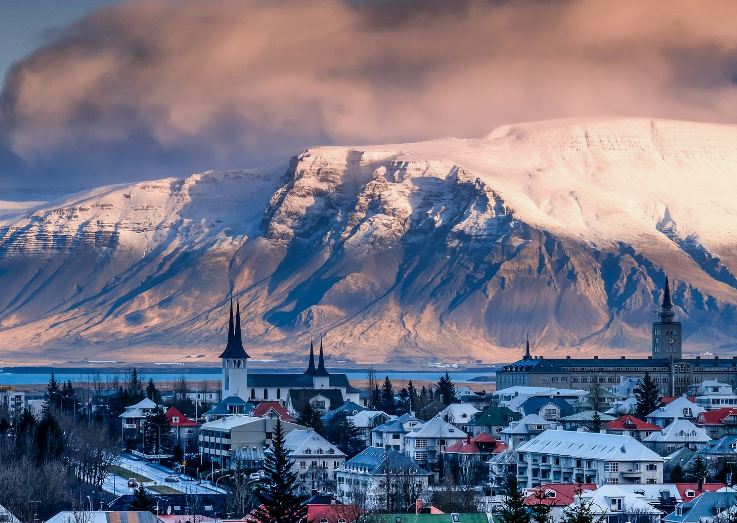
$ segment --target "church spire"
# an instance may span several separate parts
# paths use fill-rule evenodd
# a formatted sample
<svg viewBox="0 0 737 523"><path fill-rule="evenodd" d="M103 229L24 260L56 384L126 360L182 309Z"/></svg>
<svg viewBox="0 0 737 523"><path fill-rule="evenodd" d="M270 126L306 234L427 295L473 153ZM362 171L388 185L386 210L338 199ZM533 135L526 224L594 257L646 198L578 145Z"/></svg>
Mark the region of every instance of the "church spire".
<svg viewBox="0 0 737 523"><path fill-rule="evenodd" d="M233 306L233 302L231 297L230 308L230 315L229 322L228 339L227 346L231 346L234 341L235 337L234 323Z"/></svg>
<svg viewBox="0 0 737 523"><path fill-rule="evenodd" d="M523 357L523 360L528 360L532 359L530 352L529 335L528 333L526 341L526 348L525 353Z"/></svg>
<svg viewBox="0 0 737 523"><path fill-rule="evenodd" d="M308 367L304 374L309 375L311 376L315 374L316 370L314 358L314 349L312 340L311 339L310 348L310 353L309 358Z"/></svg>
<svg viewBox="0 0 737 523"><path fill-rule="evenodd" d="M664 292L663 299L661 306L661 310L659 313L661 323L673 323L674 314L668 277L666 276Z"/></svg>
<svg viewBox="0 0 737 523"><path fill-rule="evenodd" d="M323 343L321 339L317 371L316 371L314 375L319 377L320 376L329 376L329 374L325 367L324 360Z"/></svg>
<svg viewBox="0 0 737 523"><path fill-rule="evenodd" d="M242 343L241 322L239 304L237 301L236 306L236 317L234 335L234 341L237 349L239 346L242 350Z"/></svg>

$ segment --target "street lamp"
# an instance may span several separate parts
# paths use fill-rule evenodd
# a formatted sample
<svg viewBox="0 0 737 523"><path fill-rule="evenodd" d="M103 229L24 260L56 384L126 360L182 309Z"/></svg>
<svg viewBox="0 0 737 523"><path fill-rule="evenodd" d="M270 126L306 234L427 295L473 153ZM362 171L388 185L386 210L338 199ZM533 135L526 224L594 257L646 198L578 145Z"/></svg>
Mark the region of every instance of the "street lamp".
<svg viewBox="0 0 737 523"><path fill-rule="evenodd" d="M90 496L88 495L86 496L89 502L90 506L90 512L92 512L94 511L92 501Z"/></svg>
<svg viewBox="0 0 737 523"><path fill-rule="evenodd" d="M224 478L228 478L232 476L229 475L223 475L216 480L215 485L217 487L220 480Z"/></svg>

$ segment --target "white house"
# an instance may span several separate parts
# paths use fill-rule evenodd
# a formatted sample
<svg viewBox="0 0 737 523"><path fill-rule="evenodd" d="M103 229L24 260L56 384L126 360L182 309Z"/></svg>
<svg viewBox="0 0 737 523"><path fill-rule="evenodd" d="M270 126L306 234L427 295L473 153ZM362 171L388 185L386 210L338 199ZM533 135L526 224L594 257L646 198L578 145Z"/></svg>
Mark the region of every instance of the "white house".
<svg viewBox="0 0 737 523"><path fill-rule="evenodd" d="M293 469L299 479L301 494L309 494L314 488L319 491L330 490L334 491L336 483L336 471L345 461L345 454L334 445L312 430L293 430L285 436L285 446L289 451L290 457L294 460Z"/></svg>
<svg viewBox="0 0 737 523"><path fill-rule="evenodd" d="M664 459L630 436L557 430L548 430L518 447L516 451L518 461L517 470L518 481L522 487L532 488L547 483L594 483L598 484L637 483L662 483Z"/></svg>
<svg viewBox="0 0 737 523"><path fill-rule="evenodd" d="M696 404L707 410L715 410L726 407L737 407L737 397L734 393L732 388L729 384L721 383L716 380L707 380L702 382L697 391L695 399Z"/></svg>
<svg viewBox="0 0 737 523"><path fill-rule="evenodd" d="M500 434L505 443L510 449L515 448L520 444L528 441L548 430L558 428L558 423L547 420L536 414L530 414L517 421L512 421L507 428L500 431Z"/></svg>
<svg viewBox="0 0 737 523"><path fill-rule="evenodd" d="M706 409L693 403L684 397L679 397L669 403L660 407L647 415L647 421L664 428L679 419L685 419L691 421L695 420L698 415Z"/></svg>
<svg viewBox="0 0 737 523"><path fill-rule="evenodd" d="M433 468L441 459L441 453L446 447L466 439L466 433L455 426L439 418L434 418L422 425L416 426L408 433L404 437L405 454L422 466L427 465Z"/></svg>
<svg viewBox="0 0 737 523"><path fill-rule="evenodd" d="M142 422L146 419L148 415L154 412L159 406L149 398L145 398L134 405L126 407L124 412L119 416L122 421L121 433L123 439L136 438L141 432L142 426Z"/></svg>
<svg viewBox="0 0 737 523"><path fill-rule="evenodd" d="M690 421L683 419L678 419L660 431L652 433L643 440L644 444L652 450L664 456L685 447L695 451L699 450L708 446L711 439L704 430L696 426Z"/></svg>
<svg viewBox="0 0 737 523"><path fill-rule="evenodd" d="M364 410L352 416L348 416L347 419L351 422L368 447L372 445L372 430L377 427L395 418L396 417L377 410Z"/></svg>
<svg viewBox="0 0 737 523"><path fill-rule="evenodd" d="M479 411L473 405L466 403L449 404L445 409L435 416L447 422L452 424L465 431L467 425Z"/></svg>
<svg viewBox="0 0 737 523"><path fill-rule="evenodd" d="M659 523L663 512L653 507L634 493L628 492L614 485L605 485L595 490L583 490L569 507L573 508L583 502L589 504L592 512L599 517L604 517L607 522L622 521L636 521L640 523Z"/></svg>
<svg viewBox="0 0 737 523"><path fill-rule="evenodd" d="M424 425L422 421L415 417L409 414L405 414L397 418L389 421L371 430L371 447L388 448L402 452L406 451L405 444L405 437L415 429Z"/></svg>

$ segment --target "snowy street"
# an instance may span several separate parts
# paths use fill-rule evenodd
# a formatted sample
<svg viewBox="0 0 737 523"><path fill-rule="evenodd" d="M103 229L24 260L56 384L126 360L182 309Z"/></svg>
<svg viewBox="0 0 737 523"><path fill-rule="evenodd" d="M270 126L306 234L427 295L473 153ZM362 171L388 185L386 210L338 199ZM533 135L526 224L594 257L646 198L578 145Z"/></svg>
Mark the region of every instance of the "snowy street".
<svg viewBox="0 0 737 523"><path fill-rule="evenodd" d="M205 482L199 483L195 480L182 475L176 474L170 469L158 464L145 462L127 454L121 454L118 465L135 473L150 479L151 483L143 483L144 486L163 485L170 487L183 493L192 494L221 493L227 492L221 487L217 487ZM133 494L133 489L128 487L128 478L112 475L104 481L103 489L116 495ZM180 478L180 482L166 482L164 477L174 474Z"/></svg>

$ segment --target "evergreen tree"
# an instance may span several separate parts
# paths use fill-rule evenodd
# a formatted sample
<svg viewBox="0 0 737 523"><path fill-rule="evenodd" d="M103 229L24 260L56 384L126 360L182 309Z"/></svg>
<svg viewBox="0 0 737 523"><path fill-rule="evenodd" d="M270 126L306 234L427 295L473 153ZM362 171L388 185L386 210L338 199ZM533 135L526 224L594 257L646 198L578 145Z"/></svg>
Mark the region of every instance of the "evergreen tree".
<svg viewBox="0 0 737 523"><path fill-rule="evenodd" d="M405 386L398 392L398 398L397 413L400 414L408 413L410 409L409 391Z"/></svg>
<svg viewBox="0 0 737 523"><path fill-rule="evenodd" d="M293 462L289 457L289 452L284 444L284 432L282 427L281 420L277 419L272 439L273 447L266 457L264 467L266 473L264 479L256 484L254 494L260 505L252 514L253 519L260 523L300 523L307 515L307 506L302 503L306 498L298 494L299 485L297 481L297 473L293 471Z"/></svg>
<svg viewBox="0 0 737 523"><path fill-rule="evenodd" d="M155 384L154 380L150 377L147 384L146 393L146 397L151 400L158 405L162 403L162 398L160 393Z"/></svg>
<svg viewBox="0 0 737 523"><path fill-rule="evenodd" d="M171 453L173 447L171 426L163 408L159 407L146 416L144 428L144 446L146 450L158 455Z"/></svg>
<svg viewBox="0 0 737 523"><path fill-rule="evenodd" d="M143 387L139 377L137 369L133 368L131 372L128 388L128 392L133 396L138 396L141 392Z"/></svg>
<svg viewBox="0 0 737 523"><path fill-rule="evenodd" d="M692 464L689 470L689 475L694 481L699 482L706 482L708 478L708 469L707 465L705 461L702 457L697 455Z"/></svg>
<svg viewBox="0 0 737 523"><path fill-rule="evenodd" d="M15 434L15 441L17 448L21 449L25 451L29 448L32 442L36 423L36 420L30 409L25 408L20 417L16 425Z"/></svg>
<svg viewBox="0 0 737 523"><path fill-rule="evenodd" d="M33 455L38 465L46 464L61 458L65 448L64 433L57 419L52 415L50 411L47 411L34 430L33 441Z"/></svg>
<svg viewBox="0 0 737 523"><path fill-rule="evenodd" d="M660 405L660 393L658 385L651 379L648 371L646 371L644 377L634 389L634 393L637 400L636 409L637 417L642 420L646 419L647 415L656 410Z"/></svg>
<svg viewBox="0 0 737 523"><path fill-rule="evenodd" d="M396 403L393 388L391 382L387 375L381 389L381 400L382 410L388 414L392 415L396 413Z"/></svg>
<svg viewBox="0 0 737 523"><path fill-rule="evenodd" d="M155 512L157 503L156 499L152 496L148 494L144 487L140 487L134 491L134 499L128 503L128 510L135 511Z"/></svg>
<svg viewBox="0 0 737 523"><path fill-rule="evenodd" d="M606 514L597 514L593 508L594 504L593 500L586 500L581 498L582 490L580 483L576 490L576 501L571 505L564 509L563 516L561 522L564 523L603 523L606 519Z"/></svg>
<svg viewBox="0 0 737 523"><path fill-rule="evenodd" d="M598 411L595 411L592 417L591 424L591 431L596 433L600 432L603 426L602 420L600 415Z"/></svg>
<svg viewBox="0 0 737 523"><path fill-rule="evenodd" d="M547 501L545 491L543 488L538 488L535 492L534 498L536 502L530 506L529 504L530 515L532 523L552 523L553 519L552 514L551 516L552 506Z"/></svg>
<svg viewBox="0 0 737 523"><path fill-rule="evenodd" d="M382 406L381 396L381 392L377 384L371 390L368 403L370 410L381 410Z"/></svg>
<svg viewBox="0 0 737 523"><path fill-rule="evenodd" d="M44 406L44 411L46 411L49 407L54 408L59 408L59 398L61 394L61 389L55 377L54 373L51 373L49 382L47 386L46 399L46 403Z"/></svg>
<svg viewBox="0 0 737 523"><path fill-rule="evenodd" d="M408 412L412 413L417 411L418 401L418 393L411 380L409 380L407 388L409 400Z"/></svg>
<svg viewBox="0 0 737 523"><path fill-rule="evenodd" d="M672 483L679 483L684 482L685 476L682 468L680 464L676 464L671 471L669 477L669 481Z"/></svg>
<svg viewBox="0 0 737 523"><path fill-rule="evenodd" d="M531 523L531 518L530 510L525 505L525 499L522 491L518 483L516 476L510 474L504 481L504 485L506 493L499 517L501 523Z"/></svg>
<svg viewBox="0 0 737 523"><path fill-rule="evenodd" d="M324 429L319 410L315 408L313 404L309 401L307 401L299 415L298 424L311 428L321 435L324 433Z"/></svg>
<svg viewBox="0 0 737 523"><path fill-rule="evenodd" d="M452 403L456 402L455 393L455 387L453 382L448 373L446 372L440 379L437 386L437 391L439 394L439 399L443 404L448 405Z"/></svg>
<svg viewBox="0 0 737 523"><path fill-rule="evenodd" d="M6 435L10 427L10 423L6 417L2 417L0 420L0 435L4 436L5 435Z"/></svg>

